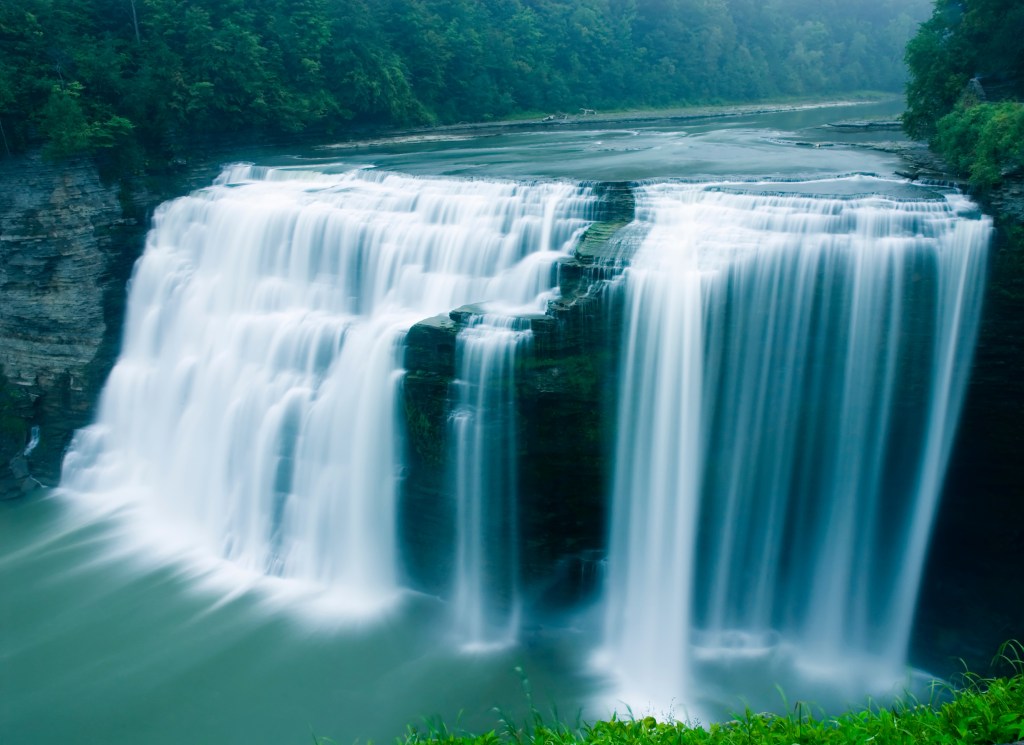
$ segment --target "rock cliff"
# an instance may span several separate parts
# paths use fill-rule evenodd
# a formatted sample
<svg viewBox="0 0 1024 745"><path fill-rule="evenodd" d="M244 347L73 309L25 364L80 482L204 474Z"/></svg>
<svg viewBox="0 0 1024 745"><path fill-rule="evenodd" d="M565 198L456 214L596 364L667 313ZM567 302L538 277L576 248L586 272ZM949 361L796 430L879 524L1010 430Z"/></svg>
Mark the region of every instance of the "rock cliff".
<svg viewBox="0 0 1024 745"><path fill-rule="evenodd" d="M559 264L559 297L549 303L546 313L529 319L532 336L531 348L517 360L515 400L517 409L518 511L520 519L519 574L534 609L574 603L594 588L604 546L606 493L609 483L621 313L621 298L614 281L627 263L635 242L625 228L633 219L635 205L629 184L611 183L598 186L602 198L595 220L572 254ZM455 374L456 337L472 309L457 309L413 326L406 338L404 396L409 452L403 485L401 531L409 574L421 588L441 593L453 560L455 498L449 466L449 416L454 405L450 385Z"/></svg>
<svg viewBox="0 0 1024 745"><path fill-rule="evenodd" d="M94 162L84 159L56 164L30 155L0 161L0 290L3 300L0 310L0 496L15 496L39 483L54 484L58 478L62 454L74 430L86 424L113 359L120 331L127 277L143 242L139 205L123 198L121 184L102 181Z"/></svg>
<svg viewBox="0 0 1024 745"><path fill-rule="evenodd" d="M917 659L938 675L962 672L964 662L973 671L984 672L1001 642L1024 637L1024 486L1024 261L1024 180L1009 180L993 191L976 196L985 212L994 216L997 231L990 252L989 277L976 352L958 433L951 457L920 601Z"/></svg>

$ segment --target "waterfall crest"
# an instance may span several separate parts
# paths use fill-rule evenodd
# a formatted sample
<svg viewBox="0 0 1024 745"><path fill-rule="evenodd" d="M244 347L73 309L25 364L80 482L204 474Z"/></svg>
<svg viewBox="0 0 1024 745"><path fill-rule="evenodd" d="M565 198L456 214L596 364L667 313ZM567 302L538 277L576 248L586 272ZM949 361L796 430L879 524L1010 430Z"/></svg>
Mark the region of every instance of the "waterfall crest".
<svg viewBox="0 0 1024 745"><path fill-rule="evenodd" d="M63 488L105 502L135 506L176 536L246 570L340 589L353 610L373 607L402 585L395 523L402 434L396 410L403 334L418 320L484 299L503 307L538 306L554 284L555 263L586 223L592 200L588 189L572 184L417 178L361 169L335 174L240 165L226 168L214 186L161 206L132 280L123 350L103 392L96 423L78 435L65 461Z"/></svg>
<svg viewBox="0 0 1024 745"><path fill-rule="evenodd" d="M903 666L927 541L955 428L977 327L990 222L958 194L912 202L879 196L837 198L810 194L819 184L651 184L637 191L638 219L650 229L626 277L626 311L607 587L604 653L640 707L652 699L692 700L696 666L785 645L798 650L796 664L809 671L898 678ZM879 188L864 177L851 177L839 193Z"/></svg>

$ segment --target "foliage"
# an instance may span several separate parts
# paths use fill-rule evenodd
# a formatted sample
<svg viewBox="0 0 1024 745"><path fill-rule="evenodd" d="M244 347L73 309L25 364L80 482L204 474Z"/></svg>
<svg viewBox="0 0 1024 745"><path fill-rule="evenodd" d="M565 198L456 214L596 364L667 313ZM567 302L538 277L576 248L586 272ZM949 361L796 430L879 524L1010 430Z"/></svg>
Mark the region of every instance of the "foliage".
<svg viewBox="0 0 1024 745"><path fill-rule="evenodd" d="M989 189L999 183L1005 175L1020 172L1024 167L1024 103L1004 102L997 104L962 104L938 121L934 144L957 172L969 177L972 186L981 190Z"/></svg>
<svg viewBox="0 0 1024 745"><path fill-rule="evenodd" d="M81 86L78 82L66 87L54 86L39 115L39 128L47 138L46 153L55 159L98 149L112 147L132 130L132 123L123 117L111 114L103 118L98 115L88 119L79 100Z"/></svg>
<svg viewBox="0 0 1024 745"><path fill-rule="evenodd" d="M904 117L904 126L911 136L928 139L936 135L938 121L953 110L971 79L978 76L999 81L1009 95L1020 99L1024 90L1024 4L1017 0L935 0L932 16L919 30L907 47L906 56L910 77L907 87L907 111Z"/></svg>
<svg viewBox="0 0 1024 745"><path fill-rule="evenodd" d="M54 157L103 148L131 139L157 154L170 154L201 138L339 130L352 124L405 124L490 119L519 113L706 102L900 87L903 77L901 50L929 0L875 0L871 4L824 0L495 0L484 3L471 0L74 0L1 0L0 5L0 118L7 149L16 150L43 139Z"/></svg>
<svg viewBox="0 0 1024 745"><path fill-rule="evenodd" d="M833 718L814 716L810 707L799 701L788 715L756 714L748 710L730 722L712 724L707 729L678 722L659 722L651 717L623 720L616 718L591 725L547 725L534 709L531 726L517 726L506 717L501 717L501 727L481 735L458 734L442 724L430 721L425 732L411 728L397 745L422 745L441 743L452 745L675 745L841 745L870 742L874 745L988 745L1016 742L1024 738L1024 646L1009 642L1001 651L1001 659L1014 673L1009 677L983 679L973 675L964 676L963 686L952 692L947 702L937 707L910 701L897 702L888 707L873 706ZM935 698L949 691L938 685Z"/></svg>

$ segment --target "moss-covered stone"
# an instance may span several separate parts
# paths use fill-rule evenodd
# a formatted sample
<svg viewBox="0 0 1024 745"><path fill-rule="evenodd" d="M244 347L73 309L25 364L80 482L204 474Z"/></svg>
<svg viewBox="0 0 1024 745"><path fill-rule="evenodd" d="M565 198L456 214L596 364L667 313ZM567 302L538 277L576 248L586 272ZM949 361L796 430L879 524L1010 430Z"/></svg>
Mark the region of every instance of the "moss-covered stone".
<svg viewBox="0 0 1024 745"><path fill-rule="evenodd" d="M631 189L625 183L596 186L604 196L596 215L603 219L588 230L572 255L559 263L559 295L542 314L527 315L522 320L532 330L531 344L518 356L515 388L520 575L528 595L545 608L576 601L594 589L599 574L595 569L604 550L605 517L616 382L621 328L620 298L613 281L629 259L619 249L608 247L628 231L635 207ZM455 497L452 486L448 421L453 405L449 388L455 374L456 336L484 309L468 305L415 325L406 337L404 409L409 455L402 493L401 528L408 574L419 586L434 592L444 592L454 556Z"/></svg>

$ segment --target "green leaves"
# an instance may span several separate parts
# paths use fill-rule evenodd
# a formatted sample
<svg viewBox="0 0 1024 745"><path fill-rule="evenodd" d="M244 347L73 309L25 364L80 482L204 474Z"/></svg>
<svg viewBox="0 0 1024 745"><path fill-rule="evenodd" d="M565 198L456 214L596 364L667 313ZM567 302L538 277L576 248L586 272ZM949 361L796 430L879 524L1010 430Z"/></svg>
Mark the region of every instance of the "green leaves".
<svg viewBox="0 0 1024 745"><path fill-rule="evenodd" d="M938 121L933 143L956 171L968 177L973 187L983 190L996 186L1006 175L1020 172L1024 167L1024 103L1004 102L997 104L984 103L972 105L962 104Z"/></svg>
<svg viewBox="0 0 1024 745"><path fill-rule="evenodd" d="M932 15L906 47L906 59L911 75L907 88L907 111L904 117L904 127L911 136L926 139L933 139L938 132L938 121L951 112L963 95L968 82L977 75L1001 82L1002 95L1009 94L1019 100L1024 93L1024 46L1020 41L1024 34L1024 5L1016 0L975 0L965 3L955 0L936 0Z"/></svg>
<svg viewBox="0 0 1024 745"><path fill-rule="evenodd" d="M44 152L49 158L57 159L91 152L97 149L113 147L121 137L128 135L132 129L131 121L116 115L110 115L103 119L91 119L87 117L80 102L82 86L76 82L64 87L54 84L50 95L40 114L40 128L49 138Z"/></svg>
<svg viewBox="0 0 1024 745"><path fill-rule="evenodd" d="M928 0L904 0L865 13L860 4L828 0L537 0L77 0L19 0L0 4L0 120L15 150L32 140L43 140L54 157L106 147L127 138L163 155L219 132L238 135L338 129L352 122L395 125L494 119L517 114L740 100L773 95L815 94L897 86L901 73L897 50Z"/></svg>

